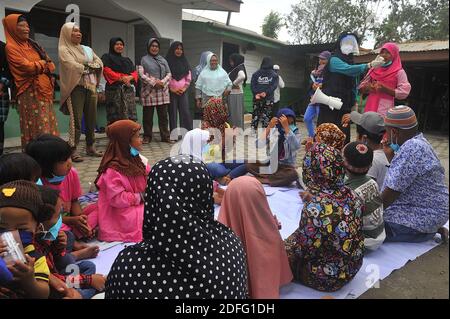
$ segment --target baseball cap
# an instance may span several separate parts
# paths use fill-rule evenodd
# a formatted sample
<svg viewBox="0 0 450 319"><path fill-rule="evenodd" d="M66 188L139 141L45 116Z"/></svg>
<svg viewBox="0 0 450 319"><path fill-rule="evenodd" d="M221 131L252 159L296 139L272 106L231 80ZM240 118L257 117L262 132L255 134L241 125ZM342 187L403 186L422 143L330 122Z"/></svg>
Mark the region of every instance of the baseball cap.
<svg viewBox="0 0 450 319"><path fill-rule="evenodd" d="M375 134L381 134L385 132L385 127L384 118L379 114L375 112L367 112L362 114L355 111L351 112L351 121L356 124L362 127L370 133Z"/></svg>

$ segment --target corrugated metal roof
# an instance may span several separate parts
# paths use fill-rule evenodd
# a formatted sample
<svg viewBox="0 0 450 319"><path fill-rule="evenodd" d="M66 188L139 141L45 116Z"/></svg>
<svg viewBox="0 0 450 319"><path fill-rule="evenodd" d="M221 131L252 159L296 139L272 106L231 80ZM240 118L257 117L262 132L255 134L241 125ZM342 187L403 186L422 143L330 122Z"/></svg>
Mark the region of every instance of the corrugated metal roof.
<svg viewBox="0 0 450 319"><path fill-rule="evenodd" d="M419 52L436 51L449 50L449 40L445 40L439 41L431 40L429 41L421 41L402 43L398 44L399 48L400 48L400 52ZM380 48L367 52L361 53L360 55L374 54L378 54L380 52Z"/></svg>

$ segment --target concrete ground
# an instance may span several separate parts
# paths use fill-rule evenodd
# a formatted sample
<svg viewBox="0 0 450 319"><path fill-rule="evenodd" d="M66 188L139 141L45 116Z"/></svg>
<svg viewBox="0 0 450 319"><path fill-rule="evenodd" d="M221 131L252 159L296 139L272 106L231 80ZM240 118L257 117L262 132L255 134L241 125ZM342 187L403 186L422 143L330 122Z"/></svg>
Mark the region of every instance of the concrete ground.
<svg viewBox="0 0 450 319"><path fill-rule="evenodd" d="M441 245L415 260L410 262L403 268L394 272L387 278L381 282L380 288L375 288L368 291L359 298L365 299L413 299L417 298L438 299L449 299L449 250L448 245ZM87 192L97 175L97 170L101 159L86 157L84 163L73 163L78 171L83 188ZM449 137L445 136L425 134L430 143L432 144L442 163L446 171L446 182L448 187L449 181ZM167 144L159 142L159 134L155 133L153 142L149 145L145 145L142 154L148 158L151 165L162 159L166 158L170 154L171 146ZM6 144L7 152L19 151L18 145L21 142L17 139L7 139ZM104 135L98 135L97 144L98 149L104 151L107 144L107 140ZM306 136L305 126L301 124L300 127L302 136ZM298 165L301 166L301 162L304 153L302 151L298 157ZM85 150L84 145L81 144L80 153L84 154ZM352 137L356 135L353 127Z"/></svg>

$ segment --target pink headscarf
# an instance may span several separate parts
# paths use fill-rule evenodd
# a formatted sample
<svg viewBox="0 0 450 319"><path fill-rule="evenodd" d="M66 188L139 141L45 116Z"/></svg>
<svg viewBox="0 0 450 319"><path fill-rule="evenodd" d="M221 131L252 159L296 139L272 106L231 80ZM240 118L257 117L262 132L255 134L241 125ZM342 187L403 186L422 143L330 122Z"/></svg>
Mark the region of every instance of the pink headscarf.
<svg viewBox="0 0 450 319"><path fill-rule="evenodd" d="M265 192L260 182L252 177L245 176L233 180L228 186L223 199L218 221L231 228L242 241L247 255L248 277L249 294L252 299L278 299L280 287L290 282L293 278L284 244L279 232L277 224L268 204Z"/></svg>
<svg viewBox="0 0 450 319"><path fill-rule="evenodd" d="M402 70L402 65L399 52L399 47L394 43L385 43L380 50L385 49L391 54L392 58L392 64L388 67L382 67L374 69L371 69L369 73L372 79L382 82L390 82L395 79L396 79L398 71Z"/></svg>

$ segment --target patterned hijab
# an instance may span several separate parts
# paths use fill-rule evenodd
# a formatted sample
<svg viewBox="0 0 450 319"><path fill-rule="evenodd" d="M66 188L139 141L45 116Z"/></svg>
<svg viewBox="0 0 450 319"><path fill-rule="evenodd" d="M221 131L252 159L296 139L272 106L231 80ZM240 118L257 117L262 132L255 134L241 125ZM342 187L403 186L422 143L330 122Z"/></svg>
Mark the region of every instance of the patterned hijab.
<svg viewBox="0 0 450 319"><path fill-rule="evenodd" d="M105 153L100 164L98 171L98 176L96 182L103 173L109 168L113 169L128 177L145 176L146 174L146 168L139 156L133 157L130 153L130 141L132 137L136 132L140 131L141 127L138 123L130 120L119 120L108 126L106 130L107 135L110 140Z"/></svg>
<svg viewBox="0 0 450 319"><path fill-rule="evenodd" d="M133 298L158 298L163 299L192 298L203 299L218 298L241 299L247 296L247 278L245 253L239 238L228 228L214 220L213 184L206 166L190 156L180 155L174 157L170 157L155 164L149 176L145 199L143 235L144 241L121 252L113 265L106 284L106 298L120 299Z"/></svg>
<svg viewBox="0 0 450 319"><path fill-rule="evenodd" d="M344 184L345 173L344 162L340 151L334 147L321 143L315 143L309 151L308 150L303 161L303 181L310 191L314 193L318 193L322 192L331 194L339 191L344 187L345 183Z"/></svg>
<svg viewBox="0 0 450 319"><path fill-rule="evenodd" d="M335 124L331 123L323 123L316 128L315 141L318 143L322 143L337 149L341 151L345 144L346 136Z"/></svg>

